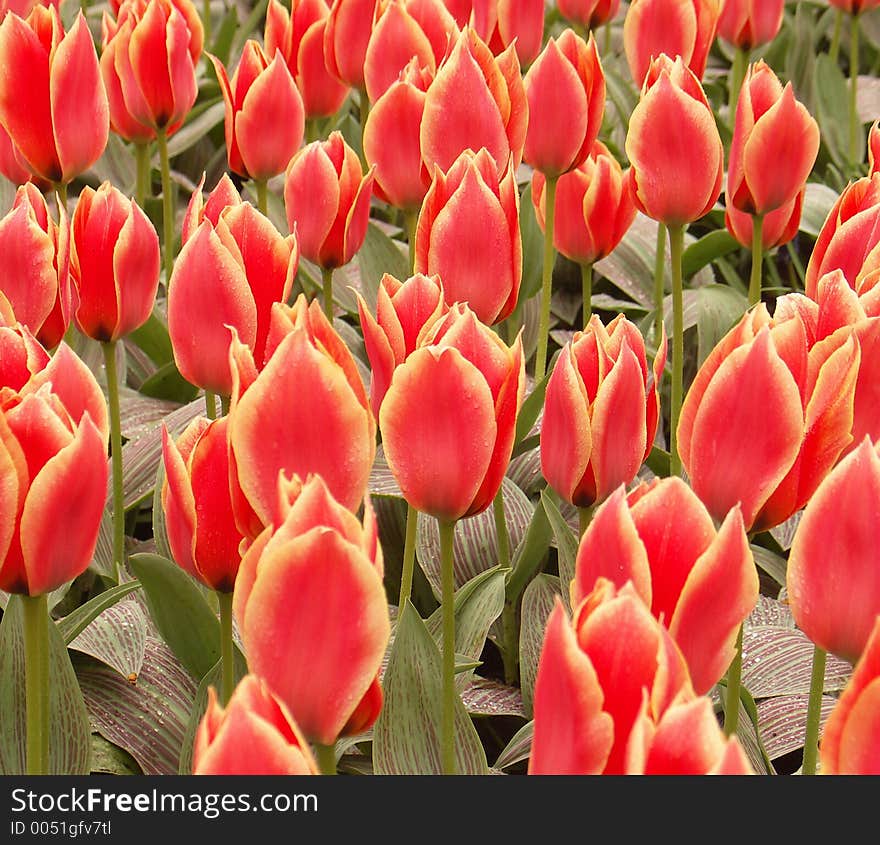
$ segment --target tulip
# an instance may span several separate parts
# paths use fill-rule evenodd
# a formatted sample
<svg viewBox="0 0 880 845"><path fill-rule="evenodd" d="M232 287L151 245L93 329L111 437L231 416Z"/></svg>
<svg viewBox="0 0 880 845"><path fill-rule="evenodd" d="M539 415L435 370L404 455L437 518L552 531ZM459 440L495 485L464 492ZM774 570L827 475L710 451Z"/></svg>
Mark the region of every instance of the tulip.
<svg viewBox="0 0 880 845"><path fill-rule="evenodd" d="M51 218L45 199L33 183L25 183L17 189L12 209L0 221L0 251L5 257L6 264L0 289L15 313L15 319L35 334L38 341L49 349L54 349L62 339L69 325L72 306L69 276L69 222L63 205L59 205L59 224Z"/></svg>
<svg viewBox="0 0 880 845"><path fill-rule="evenodd" d="M547 385L541 429L541 467L544 478L561 497L583 511L604 500L622 484L629 484L635 477L652 448L659 416L659 382L665 362L665 343L655 358L652 371L647 365L644 341L637 327L620 314L607 327L594 315L585 331L576 333L561 351Z"/></svg>
<svg viewBox="0 0 880 845"><path fill-rule="evenodd" d="M230 80L222 63L215 56L210 56L216 72L225 104L225 135L229 168L244 178L253 180L257 186L260 210L267 215L266 180L283 172L302 143L305 119L302 98L282 54L276 50L271 60L254 39L247 39L237 67Z"/></svg>
<svg viewBox="0 0 880 845"><path fill-rule="evenodd" d="M520 63L524 67L531 65L541 52L545 25L545 3L541 0L497 0L497 21L495 31L487 41L496 55L513 45Z"/></svg>
<svg viewBox="0 0 880 845"><path fill-rule="evenodd" d="M880 0L828 0L830 6L851 14L856 15L880 6Z"/></svg>
<svg viewBox="0 0 880 845"><path fill-rule="evenodd" d="M802 189L793 200L765 215L762 220L760 236L760 254L790 242L798 233L801 220L805 189ZM756 236L754 215L739 210L728 204L725 209L725 225L728 232L745 248L752 249Z"/></svg>
<svg viewBox="0 0 880 845"><path fill-rule="evenodd" d="M272 308L271 329L266 348L266 364L258 374L247 366L246 347L233 344L238 360L233 372L240 385L232 394L230 441L241 490L263 527L272 524L276 506L278 472L303 476L320 473L335 499L353 511L362 504L376 451L375 422L354 358L315 302L309 304L301 294L292 307L277 302Z"/></svg>
<svg viewBox="0 0 880 845"><path fill-rule="evenodd" d="M519 222L519 195L511 160L500 180L496 175L496 163L484 148L477 153L466 150L446 173L435 167L432 185L425 197L418 220L415 243L415 273L440 274L447 304L466 301L480 321L490 325L499 323L512 313L517 304L522 274L522 247Z"/></svg>
<svg viewBox="0 0 880 845"><path fill-rule="evenodd" d="M880 774L880 746L878 748L880 704L880 619L876 617L864 649L845 687L824 724L820 748L821 773L831 775Z"/></svg>
<svg viewBox="0 0 880 845"><path fill-rule="evenodd" d="M250 673L239 683L226 708L219 706L213 686L208 689L208 705L197 729L194 743L192 771L197 775L310 775L318 773L312 751L287 707L273 695L262 679Z"/></svg>
<svg viewBox="0 0 880 845"><path fill-rule="evenodd" d="M320 475L309 475L304 482L297 475L281 474L276 492L279 523L263 532L243 557L234 595L234 610L251 671L263 677L270 690L284 703L308 740L317 744L322 771L335 770L333 747L338 737L361 733L371 727L381 710L383 697L378 675L390 636L390 624L383 580L383 563L375 516L367 498L363 524L335 498Z"/></svg>
<svg viewBox="0 0 880 845"><path fill-rule="evenodd" d="M51 183L39 177L34 176L23 159L6 131L0 122L0 173L16 186L21 186L28 182L34 182L42 194L52 189Z"/></svg>
<svg viewBox="0 0 880 845"><path fill-rule="evenodd" d="M192 193L183 219L181 236L182 244L186 243L199 227L203 220L208 219L215 228L222 212L228 206L239 205L243 202L240 194L228 174L223 173L214 188L206 198L203 194L206 173L203 173L196 190Z"/></svg>
<svg viewBox="0 0 880 845"><path fill-rule="evenodd" d="M615 19L620 9L620 0L558 0L557 7L561 16L570 23L582 25L587 31L593 31Z"/></svg>
<svg viewBox="0 0 880 845"><path fill-rule="evenodd" d="M721 8L720 0L632 0L624 18L623 33L625 53L632 77L637 86L642 86L651 65L657 56L665 54L671 57L680 56L683 62L700 81L703 77L709 53L716 35Z"/></svg>
<svg viewBox="0 0 880 845"><path fill-rule="evenodd" d="M324 35L324 52L326 66L331 75L345 84L358 89L364 92L361 102L362 109L366 98L365 85L365 58L371 32L378 5L378 0L333 0Z"/></svg>
<svg viewBox="0 0 880 845"><path fill-rule="evenodd" d="M326 141L312 142L299 151L289 164L285 177L284 198L288 226L297 236L302 255L322 268L324 287L324 308L328 317L332 317L332 270L347 264L362 245L366 236L374 175L372 166L365 175L356 152L348 145L340 132L334 130Z"/></svg>
<svg viewBox="0 0 880 845"><path fill-rule="evenodd" d="M259 368L267 359L266 346L273 302L285 302L293 286L299 258L296 235L282 236L268 219L248 202L225 206L220 212L215 226L206 216L186 241L175 263L168 294L168 327L176 363L184 378L207 391L229 397L232 393L232 377L228 363L231 325L236 329L242 342L251 348Z"/></svg>
<svg viewBox="0 0 880 845"><path fill-rule="evenodd" d="M528 774L623 774L626 768L627 750L631 735L643 714L643 693L647 690L652 718L657 722L681 694L693 696L686 663L666 629L653 617L630 583L619 590L610 582L600 578L591 594L576 606L570 621L559 597L548 621L535 682L534 703L534 734Z"/></svg>
<svg viewBox="0 0 880 845"><path fill-rule="evenodd" d="M60 0L4 0L0 5L0 19L11 13L15 14L22 18L26 18L36 5L59 8L60 6Z"/></svg>
<svg viewBox="0 0 880 845"><path fill-rule="evenodd" d="M717 26L718 37L739 49L750 50L771 43L780 31L784 15L785 0L724 0Z"/></svg>
<svg viewBox="0 0 880 845"><path fill-rule="evenodd" d="M64 195L67 184L94 164L103 154L109 136L109 111L107 94L101 81L97 53L84 16L79 13L69 31L65 33L58 8L34 7L26 19L8 13L0 24L0 123L11 138L21 160L35 176L57 185Z"/></svg>
<svg viewBox="0 0 880 845"><path fill-rule="evenodd" d="M469 25L460 34L438 70L434 81L427 91L420 136L423 160L431 171L435 164L445 173L464 150L486 149L496 164L499 178L503 176L512 157L514 171L521 163L528 122L528 106L518 58L510 46L497 57Z"/></svg>

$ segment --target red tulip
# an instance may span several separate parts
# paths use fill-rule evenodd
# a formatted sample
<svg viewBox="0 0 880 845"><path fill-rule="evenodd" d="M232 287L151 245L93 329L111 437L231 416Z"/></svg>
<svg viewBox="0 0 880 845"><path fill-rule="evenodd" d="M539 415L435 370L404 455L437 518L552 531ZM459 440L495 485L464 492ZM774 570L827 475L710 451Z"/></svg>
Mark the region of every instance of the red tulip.
<svg viewBox="0 0 880 845"><path fill-rule="evenodd" d="M605 110L605 79L594 38L586 42L570 29L565 29L558 40L551 38L525 76L524 83L528 105L529 120L523 155L525 161L546 176L556 177L577 167L589 156L600 130Z"/></svg>
<svg viewBox="0 0 880 845"><path fill-rule="evenodd" d="M855 15L876 8L880 5L880 0L828 0L830 6L835 7L840 10Z"/></svg>
<svg viewBox="0 0 880 845"><path fill-rule="evenodd" d="M642 91L640 100L631 117L626 138L626 152L632 166L636 206L652 219L670 226L687 224L702 217L713 207L721 192L723 173L723 147L714 116L698 78L678 57L674 62L665 54L651 62Z"/></svg>
<svg viewBox="0 0 880 845"><path fill-rule="evenodd" d="M517 417L523 398L525 382L524 358L520 337L510 348L466 306L458 303L440 320L421 346L396 368L380 408L379 421L387 461L409 505L446 523L475 514L488 508L498 492L512 452Z"/></svg>
<svg viewBox="0 0 880 845"><path fill-rule="evenodd" d="M775 39L780 30L784 15L785 0L724 0L717 28L718 37L739 48L748 51L769 43Z"/></svg>
<svg viewBox="0 0 880 845"><path fill-rule="evenodd" d="M545 25L545 0L497 0L497 23L494 32L487 42L496 55L513 45L521 65L527 67L536 59L541 51Z"/></svg>
<svg viewBox="0 0 880 845"><path fill-rule="evenodd" d="M433 74L413 59L400 75L375 102L371 108L364 127L363 144L365 159L369 165L375 167L374 191L377 197L406 212L418 212L431 183L430 176L422 159L420 140L420 131L427 89L433 78Z"/></svg>
<svg viewBox="0 0 880 845"><path fill-rule="evenodd" d="M313 142L299 151L290 163L285 178L284 199L289 229L296 232L302 256L326 270L346 265L363 244L367 230L374 172L372 168L364 175L357 153L346 143L340 131L333 131L327 140Z"/></svg>
<svg viewBox="0 0 880 845"><path fill-rule="evenodd" d="M151 315L159 284L160 254L158 234L147 216L134 201L127 198L106 180L96 191L87 186L81 191L71 222L71 275L77 294L76 325L87 336L103 342L116 341L143 325Z"/></svg>
<svg viewBox="0 0 880 845"><path fill-rule="evenodd" d="M109 111L107 94L101 81L97 53L84 16L80 13L66 34L57 7L35 6L25 21L13 13L6 15L0 25L0 123L11 138L21 158L34 175L52 183L67 184L94 164L104 152L109 135Z"/></svg>
<svg viewBox="0 0 880 845"><path fill-rule="evenodd" d="M278 472L303 476L320 473L336 500L356 511L364 497L376 450L375 421L353 356L323 314L317 301L310 303L301 295L292 308L277 302L273 307L271 329L266 348L266 363L259 375L237 348L239 356L235 376L240 385L232 392L231 444L241 490L263 526L272 524L276 508Z"/></svg>
<svg viewBox="0 0 880 845"><path fill-rule="evenodd" d="M868 154L869 176L873 176L880 168L880 120L876 120L872 125L869 131L867 144Z"/></svg>
<svg viewBox="0 0 880 845"><path fill-rule="evenodd" d="M378 675L390 636L388 608L383 582L383 566L375 516L367 499L363 524L334 497L320 476L310 475L305 481L282 474L276 492L282 522L262 533L243 558L234 594L234 610L250 667L285 704L308 740L330 746L341 736L360 733L372 726L381 709L383 697Z"/></svg>
<svg viewBox="0 0 880 845"><path fill-rule="evenodd" d="M618 487L633 480L652 448L659 416L659 385L666 357L665 341L650 370L647 365L644 341L637 327L620 314L605 328L598 316L593 315L586 330L578 333L563 347L547 384L541 428L541 467L544 478L563 499L579 507L587 507L602 501Z"/></svg>
<svg viewBox="0 0 880 845"><path fill-rule="evenodd" d="M514 171L521 163L528 122L528 104L518 59L511 46L496 58L484 42L469 25L461 32L427 92L421 131L422 157L430 170L436 164L445 173L465 149L477 151L485 147L497 165L499 177L503 176L512 156Z"/></svg>
<svg viewBox="0 0 880 845"><path fill-rule="evenodd" d="M218 704L215 688L209 687L207 708L197 728L193 751L193 775L313 775L319 772L310 748L287 707L272 694L262 679L250 673L237 685L225 709Z"/></svg>
<svg viewBox="0 0 880 845"><path fill-rule="evenodd" d="M333 0L324 34L324 53L326 66L331 75L348 86L363 89L365 85L364 73L366 52L379 0Z"/></svg>
<svg viewBox="0 0 880 845"><path fill-rule="evenodd" d="M578 547L575 578L571 585L572 601L579 604L593 589L598 579L605 577L620 588L629 580L651 611L666 626L686 660L695 691L701 695L707 693L724 674L736 653L736 638L742 624L757 602L759 586L758 577L739 508L734 505L717 531L707 508L680 478L672 476L639 485L627 498L622 485L598 508Z"/></svg>
<svg viewBox="0 0 880 845"><path fill-rule="evenodd" d="M557 7L561 16L570 23L581 24L585 29L592 31L613 20L617 15L620 9L620 0L558 0Z"/></svg>
<svg viewBox="0 0 880 845"><path fill-rule="evenodd" d="M231 337L228 327L234 327L242 341L252 349L257 364L260 368L268 355L265 351L273 303L285 301L292 288L298 264L299 254L295 235L282 236L270 221L248 202L223 207L215 226L206 217L183 246L175 262L168 293L168 327L177 365L184 378L201 388L228 396L232 394L232 375L227 361Z"/></svg>
<svg viewBox="0 0 880 845"><path fill-rule="evenodd" d="M880 775L880 618L875 618L867 643L844 689L824 724L820 746L821 773L831 775Z"/></svg>
<svg viewBox="0 0 880 845"><path fill-rule="evenodd" d="M802 191L816 159L820 140L818 123L795 97L791 83L783 87L773 71L765 62L759 61L750 67L739 94L728 169L727 204L750 214L763 215L789 203Z"/></svg>
<svg viewBox="0 0 880 845"><path fill-rule="evenodd" d="M673 57L680 56L683 62L700 81L703 77L709 53L715 38L721 9L720 0L632 0L626 12L623 29L624 47L632 77L637 86L642 86L651 64L661 53Z"/></svg>
<svg viewBox="0 0 880 845"><path fill-rule="evenodd" d="M22 18L26 18L35 6L40 5L48 7L54 6L56 9L60 9L60 0L3 0L0 3L0 20L11 12Z"/></svg>
<svg viewBox="0 0 880 845"><path fill-rule="evenodd" d="M787 572L788 598L796 624L820 648L855 663L865 650L877 616L880 612L880 569L874 528L880 503L880 456L869 438L865 437L854 451L845 457L823 480L806 506L792 543Z"/></svg>
<svg viewBox="0 0 880 845"><path fill-rule="evenodd" d="M632 174L629 168L625 171L602 142L596 140L588 157L576 168L560 176L556 186L554 226L554 249L576 263L593 263L609 255L618 245L634 221L636 213L632 190ZM545 191L546 179L540 171L533 171L531 197L539 226L544 232L546 205Z"/></svg>
<svg viewBox="0 0 880 845"><path fill-rule="evenodd" d="M446 173L435 167L432 184L424 200L418 220L415 242L415 272L440 275L447 303L466 302L480 320L488 325L497 324L511 314L517 305L522 273L522 248L519 220L519 197L513 164L510 160L502 177L497 177L496 163L484 148L475 154L469 150L462 153Z"/></svg>
<svg viewBox="0 0 880 845"><path fill-rule="evenodd" d="M50 359L25 327L0 326L0 499L0 590L36 596L52 591L83 573L93 558L106 499L109 474L107 405L94 375L64 342Z"/></svg>
<svg viewBox="0 0 880 845"><path fill-rule="evenodd" d="M63 204L59 206L59 224L51 218L44 198L32 182L18 187L12 209L0 222L0 251L5 257L6 265L0 285L0 289L15 313L15 319L34 333L42 345L53 350L62 339L69 325L72 307L69 273L69 248L70 226Z"/></svg>
<svg viewBox="0 0 880 845"><path fill-rule="evenodd" d="M370 399L374 416L378 418L379 409L390 384L394 370L401 364L422 344L436 322L449 310L444 301L442 285L439 276L414 275L403 283L386 273L380 282L375 318L370 312L362 297L358 296L358 304L360 323L371 370Z"/></svg>
<svg viewBox="0 0 880 845"><path fill-rule="evenodd" d="M270 60L257 41L248 38L236 69L230 80L222 63L215 56L210 56L216 72L225 104L225 135L229 169L247 179L264 181L283 172L302 143L305 118L302 98L281 53L277 50Z"/></svg>
<svg viewBox="0 0 880 845"><path fill-rule="evenodd" d="M444 0L444 4L451 13L460 29L471 26L482 40L488 44L497 27L498 7L497 0Z"/></svg>
<svg viewBox="0 0 880 845"><path fill-rule="evenodd" d="M804 187L794 198L784 205L766 214L763 218L761 231L762 247L765 252L790 242L798 233L801 220L805 189ZM728 204L725 209L725 225L729 233L744 247L751 249L752 245L754 220L752 214L739 210Z"/></svg>
<svg viewBox="0 0 880 845"><path fill-rule="evenodd" d="M42 193L49 191L52 187L51 183L40 177L34 176L1 123L0 124L0 173L15 185L20 186L28 182L33 182Z"/></svg>
<svg viewBox="0 0 880 845"><path fill-rule="evenodd" d="M184 245L196 231L203 220L208 219L215 228L222 212L227 206L241 205L242 201L241 196L227 173L223 174L207 198L203 196L205 174L204 171L196 190L192 193L183 220L181 238Z"/></svg>
<svg viewBox="0 0 880 845"><path fill-rule="evenodd" d="M241 558L239 550L243 535L236 527L231 500L228 431L228 416L212 421L200 417L191 422L177 440L173 442L164 424L162 430L164 477L161 498L169 544L174 559L181 568L213 590L232 593Z"/></svg>

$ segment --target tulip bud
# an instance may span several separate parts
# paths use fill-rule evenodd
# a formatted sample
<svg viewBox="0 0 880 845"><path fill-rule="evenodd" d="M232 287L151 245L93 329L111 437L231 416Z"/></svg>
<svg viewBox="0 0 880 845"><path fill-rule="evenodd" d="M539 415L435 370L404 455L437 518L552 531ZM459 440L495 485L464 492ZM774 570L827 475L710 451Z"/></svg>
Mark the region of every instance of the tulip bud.
<svg viewBox="0 0 880 845"><path fill-rule="evenodd" d="M761 231L762 249L767 251L790 242L798 233L801 220L805 189L804 187L793 199L773 211L767 213L763 218ZM725 209L725 225L728 231L743 247L751 249L752 245L754 220L753 215L739 210L728 204Z"/></svg>
<svg viewBox="0 0 880 845"><path fill-rule="evenodd" d="M205 176L204 171L196 190L191 195L183 221L181 238L184 245L195 232L205 218L215 227L223 210L228 206L240 205L242 200L241 196L228 174L224 173L206 199L203 195Z"/></svg>
<svg viewBox="0 0 880 845"><path fill-rule="evenodd" d="M589 31L593 31L610 22L616 17L620 9L620 0L558 0L557 7L561 16L570 23L579 24Z"/></svg>
<svg viewBox="0 0 880 845"><path fill-rule="evenodd" d="M52 186L50 182L32 174L26 162L18 151L9 135L0 122L0 173L16 186L20 186L30 181L34 183L41 193L49 191Z"/></svg>
<svg viewBox="0 0 880 845"><path fill-rule="evenodd" d="M209 686L207 708L197 728L193 751L193 775L313 775L318 773L317 766L309 746L287 707L273 695L262 679L250 673L237 685L225 709L218 704L215 689Z"/></svg>
<svg viewBox="0 0 880 845"><path fill-rule="evenodd" d="M775 39L780 30L784 15L785 0L724 0L717 28L718 37L740 49L748 51L769 43Z"/></svg>
<svg viewBox="0 0 880 845"><path fill-rule="evenodd" d="M880 6L880 0L828 0L830 6L853 15L857 15Z"/></svg>
<svg viewBox="0 0 880 845"><path fill-rule="evenodd" d="M545 25L545 0L497 0L497 25L492 37L487 40L496 55L513 45L520 63L523 67L529 66L541 52Z"/></svg>
<svg viewBox="0 0 880 845"><path fill-rule="evenodd" d="M366 53L374 19L377 11L378 0L333 0L324 34L324 53L326 66L331 75L346 85L364 90L365 84L364 74Z"/></svg>
<svg viewBox="0 0 880 845"><path fill-rule="evenodd" d="M60 10L60 0L4 0L0 5L0 20L8 14L11 13L15 14L22 18L26 18L35 6L40 5L47 7L54 7Z"/></svg>

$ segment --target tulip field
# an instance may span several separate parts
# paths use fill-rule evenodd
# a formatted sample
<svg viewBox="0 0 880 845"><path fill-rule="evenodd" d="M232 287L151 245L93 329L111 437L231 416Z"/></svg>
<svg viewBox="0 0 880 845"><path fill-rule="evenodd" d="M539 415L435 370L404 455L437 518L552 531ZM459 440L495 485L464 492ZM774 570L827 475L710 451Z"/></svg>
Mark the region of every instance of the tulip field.
<svg viewBox="0 0 880 845"><path fill-rule="evenodd" d="M880 1L846 0L2 0L0 18L0 767L2 775L880 774L880 369L880 221Z"/></svg>

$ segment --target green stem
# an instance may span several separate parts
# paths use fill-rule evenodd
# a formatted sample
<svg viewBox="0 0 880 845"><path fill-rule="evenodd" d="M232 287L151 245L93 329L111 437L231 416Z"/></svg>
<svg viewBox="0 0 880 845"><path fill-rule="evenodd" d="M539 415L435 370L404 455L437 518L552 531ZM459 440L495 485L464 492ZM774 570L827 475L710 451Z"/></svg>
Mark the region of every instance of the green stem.
<svg viewBox="0 0 880 845"><path fill-rule="evenodd" d="M578 508L579 522L579 538L582 538L592 519L595 509L595 505L591 506L583 507Z"/></svg>
<svg viewBox="0 0 880 845"><path fill-rule="evenodd" d="M663 306L665 291L665 269L667 228L662 222L658 226L655 260L654 288L655 292L655 319L654 330L655 340L659 347L663 326Z"/></svg>
<svg viewBox="0 0 880 845"><path fill-rule="evenodd" d="M603 53L606 57L610 56L612 41L612 24L610 20L605 24L604 31L604 48Z"/></svg>
<svg viewBox="0 0 880 845"><path fill-rule="evenodd" d="M763 251L763 215L752 215L753 230L752 237L752 257L749 291L749 308L759 303L761 299L762 285Z"/></svg>
<svg viewBox="0 0 880 845"><path fill-rule="evenodd" d="M124 522L125 518L123 484L122 445L120 407L116 361L116 341L102 342L108 394L108 401L111 435L111 459L113 506L113 544L114 578L118 583L120 576L120 569L124 561L124 551L125 533Z"/></svg>
<svg viewBox="0 0 880 845"><path fill-rule="evenodd" d="M320 139L320 119L316 118L308 118L305 123L305 142L308 144Z"/></svg>
<svg viewBox="0 0 880 845"><path fill-rule="evenodd" d="M68 192L67 183L59 182L60 183L55 183L54 188L58 196L58 203L66 209L68 200Z"/></svg>
<svg viewBox="0 0 880 845"><path fill-rule="evenodd" d="M150 159L150 142L135 143L136 174L135 201L140 208L144 209L146 201L150 188L150 172L151 168Z"/></svg>
<svg viewBox="0 0 880 845"><path fill-rule="evenodd" d="M335 745L329 745L315 744L315 754L319 769L322 775L337 775Z"/></svg>
<svg viewBox="0 0 880 845"><path fill-rule="evenodd" d="M741 686L743 629L740 625L736 643L736 653L728 669L727 676L727 687L724 729L726 735L731 736L737 733L740 708L740 692Z"/></svg>
<svg viewBox="0 0 880 845"><path fill-rule="evenodd" d="M409 266L410 274L415 274L415 248L416 234L419 214L417 210L408 210L404 212L404 222L407 235L407 240L409 252Z"/></svg>
<svg viewBox="0 0 880 845"><path fill-rule="evenodd" d="M816 775L817 767L819 738L821 715L821 704L824 687L825 670L827 653L816 645L814 649L811 678L802 771L803 775Z"/></svg>
<svg viewBox="0 0 880 845"><path fill-rule="evenodd" d="M268 189L267 180L263 180L254 180L253 179L257 195L257 205L258 209L264 216L268 216Z"/></svg>
<svg viewBox="0 0 880 845"><path fill-rule="evenodd" d="M834 65L838 62L841 37L843 16L844 14L843 10L838 8L836 13L834 27L828 55Z"/></svg>
<svg viewBox="0 0 880 845"><path fill-rule="evenodd" d="M849 101L849 163L855 169L858 165L858 135L860 127L857 104L859 57L859 44L860 16L857 14L852 16L850 46L850 78Z"/></svg>
<svg viewBox="0 0 880 845"><path fill-rule="evenodd" d="M229 413L231 402L231 397L225 394L220 394L221 410L221 414L224 416L228 415Z"/></svg>
<svg viewBox="0 0 880 845"><path fill-rule="evenodd" d="M684 346L682 258L684 246L685 225L669 226L671 268L672 272L673 326L673 344L670 422L670 475L681 475L681 462L677 446L677 429L683 398L683 364Z"/></svg>
<svg viewBox="0 0 880 845"><path fill-rule="evenodd" d="M49 620L47 596L43 594L38 596L22 595L24 626L26 700L26 770L29 775L48 774L49 764L49 645L48 630Z"/></svg>
<svg viewBox="0 0 880 845"><path fill-rule="evenodd" d="M441 564L442 652L442 707L441 730L441 762L443 774L455 774L455 732L454 728L455 706L455 628L454 605L454 562L453 547L455 522L445 522L438 520L440 539Z"/></svg>
<svg viewBox="0 0 880 845"><path fill-rule="evenodd" d="M585 331L589 323L592 312L591 302L592 297L593 266L592 262L586 262L581 264L582 293L583 309L583 327Z"/></svg>
<svg viewBox="0 0 880 845"><path fill-rule="evenodd" d="M510 685L516 685L518 677L519 631L516 603L506 601L502 613L502 628L504 645L502 652L505 680ZM493 502L493 509L498 548L498 563L504 570L509 570L511 565L510 541L501 487Z"/></svg>
<svg viewBox="0 0 880 845"><path fill-rule="evenodd" d="M211 5L210 0L203 0L202 20L204 32L204 43L207 47L211 44L212 32Z"/></svg>
<svg viewBox="0 0 880 845"><path fill-rule="evenodd" d="M362 169L366 173L369 168L364 152L363 135L370 109L370 103L368 95L365 88L358 88L359 98L359 117L361 132L361 147L360 156Z"/></svg>
<svg viewBox="0 0 880 845"><path fill-rule="evenodd" d="M333 315L333 268L322 268L323 298L323 310L328 320L332 323Z"/></svg>
<svg viewBox="0 0 880 845"><path fill-rule="evenodd" d="M408 503L406 522L406 532L401 579L398 608L402 611L405 601L411 598L414 573L416 544L417 538L418 510Z"/></svg>
<svg viewBox="0 0 880 845"><path fill-rule="evenodd" d="M157 135L157 143L159 151L163 206L163 239L165 282L166 286L169 284L174 262L174 212L167 138L165 130L158 130Z"/></svg>
<svg viewBox="0 0 880 845"><path fill-rule="evenodd" d="M216 419L216 393L206 390L205 389L204 398L205 398L206 414L207 419L212 420Z"/></svg>
<svg viewBox="0 0 880 845"><path fill-rule="evenodd" d="M217 592L219 608L221 659L221 703L225 707L229 700L235 687L233 624L233 592Z"/></svg>
<svg viewBox="0 0 880 845"><path fill-rule="evenodd" d="M731 70L728 113L728 120L731 131L733 131L735 124L738 99L740 90L748 68L749 52L747 49L736 47L734 59Z"/></svg>
<svg viewBox="0 0 880 845"><path fill-rule="evenodd" d="M543 265L538 341L535 370L535 381L540 382L545 375L549 337L549 325L552 290L552 278L556 255L554 245L555 202L556 188L558 177L548 177L545 181L545 223Z"/></svg>

